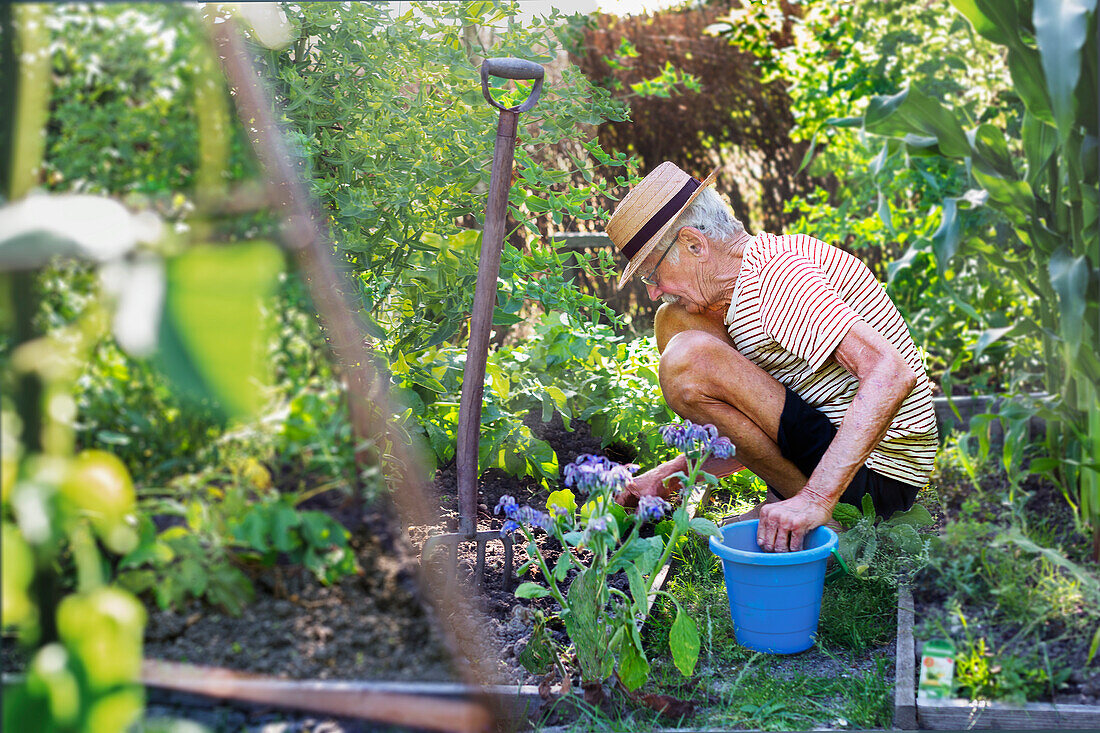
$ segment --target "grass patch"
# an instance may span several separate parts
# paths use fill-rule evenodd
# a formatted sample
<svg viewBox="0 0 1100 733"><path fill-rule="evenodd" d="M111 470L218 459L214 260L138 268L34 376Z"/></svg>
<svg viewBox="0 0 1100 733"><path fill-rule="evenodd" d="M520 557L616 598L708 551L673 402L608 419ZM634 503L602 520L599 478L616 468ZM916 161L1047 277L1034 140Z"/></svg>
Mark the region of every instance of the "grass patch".
<svg viewBox="0 0 1100 733"><path fill-rule="evenodd" d="M699 662L693 677L686 681L673 666L667 653L652 660L650 690L695 701L701 707L689 725L711 728L743 727L765 730L785 730L824 727L884 728L892 722L892 692L893 642L896 630L896 589L884 582L844 577L825 586L817 644L809 651L789 656L761 654L737 645L720 560L711 553L706 539L691 536L674 552L678 563L666 589L699 624L701 648ZM704 510L703 515L715 520L747 510L763 499L765 485L752 476L740 476L736 482L723 481L723 489ZM645 629L647 649L665 649L676 606L663 598L655 606Z"/></svg>

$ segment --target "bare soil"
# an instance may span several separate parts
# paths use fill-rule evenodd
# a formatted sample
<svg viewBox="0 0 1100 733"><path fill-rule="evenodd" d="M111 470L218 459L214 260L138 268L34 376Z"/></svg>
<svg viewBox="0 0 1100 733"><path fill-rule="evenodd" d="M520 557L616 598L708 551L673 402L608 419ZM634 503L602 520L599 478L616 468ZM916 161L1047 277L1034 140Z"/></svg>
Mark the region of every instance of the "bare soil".
<svg viewBox="0 0 1100 733"><path fill-rule="evenodd" d="M419 547L428 536L457 529L457 502L454 462L437 471L434 484L440 503L440 521L432 526L410 528L407 542L390 511L384 507L368 507L363 517L350 516L346 497L335 490L312 498L304 508L325 510L349 527L362 573L326 588L300 567L274 567L255 577L256 598L238 618L198 603L179 611L150 610L145 649L147 657L215 666L291 678L440 681L457 679L442 640L431 621L432 609L423 604L428 595L419 590ZM480 644L499 659L492 682L509 684L538 682L515 661L530 631L533 608L553 606L549 599L519 600L503 588L503 545L499 541L488 543L485 582L481 590L468 586L468 601L490 619ZM519 479L492 469L479 479L478 529L499 529L503 520L491 513L501 495L510 494L520 503L543 507L549 492L530 477ZM559 415L546 424L533 415L528 422L534 433L552 445L562 468L582 453L603 453L623 461L631 457L624 448L603 449L584 423L574 422L572 431L565 430ZM473 573L476 544L462 543L457 576L467 582ZM542 534L539 539L552 563L562 548ZM513 572L523 563L522 543L517 542Z"/></svg>

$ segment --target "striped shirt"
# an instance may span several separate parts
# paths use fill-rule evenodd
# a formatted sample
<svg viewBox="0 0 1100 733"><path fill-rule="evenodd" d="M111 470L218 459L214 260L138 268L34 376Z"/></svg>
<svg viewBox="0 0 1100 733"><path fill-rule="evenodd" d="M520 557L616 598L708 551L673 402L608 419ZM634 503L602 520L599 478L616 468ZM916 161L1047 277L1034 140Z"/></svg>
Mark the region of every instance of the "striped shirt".
<svg viewBox="0 0 1100 733"><path fill-rule="evenodd" d="M938 439L931 389L921 358L902 317L870 270L855 257L822 241L803 235L773 235L761 233L747 245L725 322L736 349L821 412L838 428L859 386L858 379L833 358L833 352L855 322L863 320L895 346L920 379L892 421L883 439L872 451L865 465L877 472L914 486L923 486L932 470Z"/></svg>

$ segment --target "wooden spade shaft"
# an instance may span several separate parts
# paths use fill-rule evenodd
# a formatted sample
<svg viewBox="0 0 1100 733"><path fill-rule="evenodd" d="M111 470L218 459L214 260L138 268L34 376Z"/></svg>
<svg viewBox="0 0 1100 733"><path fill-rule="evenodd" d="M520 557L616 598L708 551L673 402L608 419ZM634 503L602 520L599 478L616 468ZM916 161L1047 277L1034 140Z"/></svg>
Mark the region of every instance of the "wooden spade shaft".
<svg viewBox="0 0 1100 733"><path fill-rule="evenodd" d="M499 118L477 279L473 304L460 404L456 459L460 518L459 533L472 540L476 533L478 447L488 345L496 294L514 157L514 149L519 112L502 108Z"/></svg>

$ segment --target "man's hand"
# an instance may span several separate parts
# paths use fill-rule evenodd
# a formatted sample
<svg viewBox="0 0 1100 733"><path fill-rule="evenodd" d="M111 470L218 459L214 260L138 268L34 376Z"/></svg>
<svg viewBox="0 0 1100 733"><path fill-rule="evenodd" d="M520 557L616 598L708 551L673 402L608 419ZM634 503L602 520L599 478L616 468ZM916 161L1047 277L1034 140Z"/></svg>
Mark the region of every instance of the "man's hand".
<svg viewBox="0 0 1100 733"><path fill-rule="evenodd" d="M831 507L826 506L821 500L803 492L790 499L762 506L760 512L757 540L758 545L767 552L800 551L802 548L805 535L814 529L827 523L832 517Z"/></svg>
<svg viewBox="0 0 1100 733"><path fill-rule="evenodd" d="M625 489L615 498L616 502L627 508L633 508L637 506L640 498L644 496L657 496L668 500L674 491L678 491L681 483L675 479L668 480L668 486L664 482L664 474L659 467L633 477L632 481L626 485Z"/></svg>

